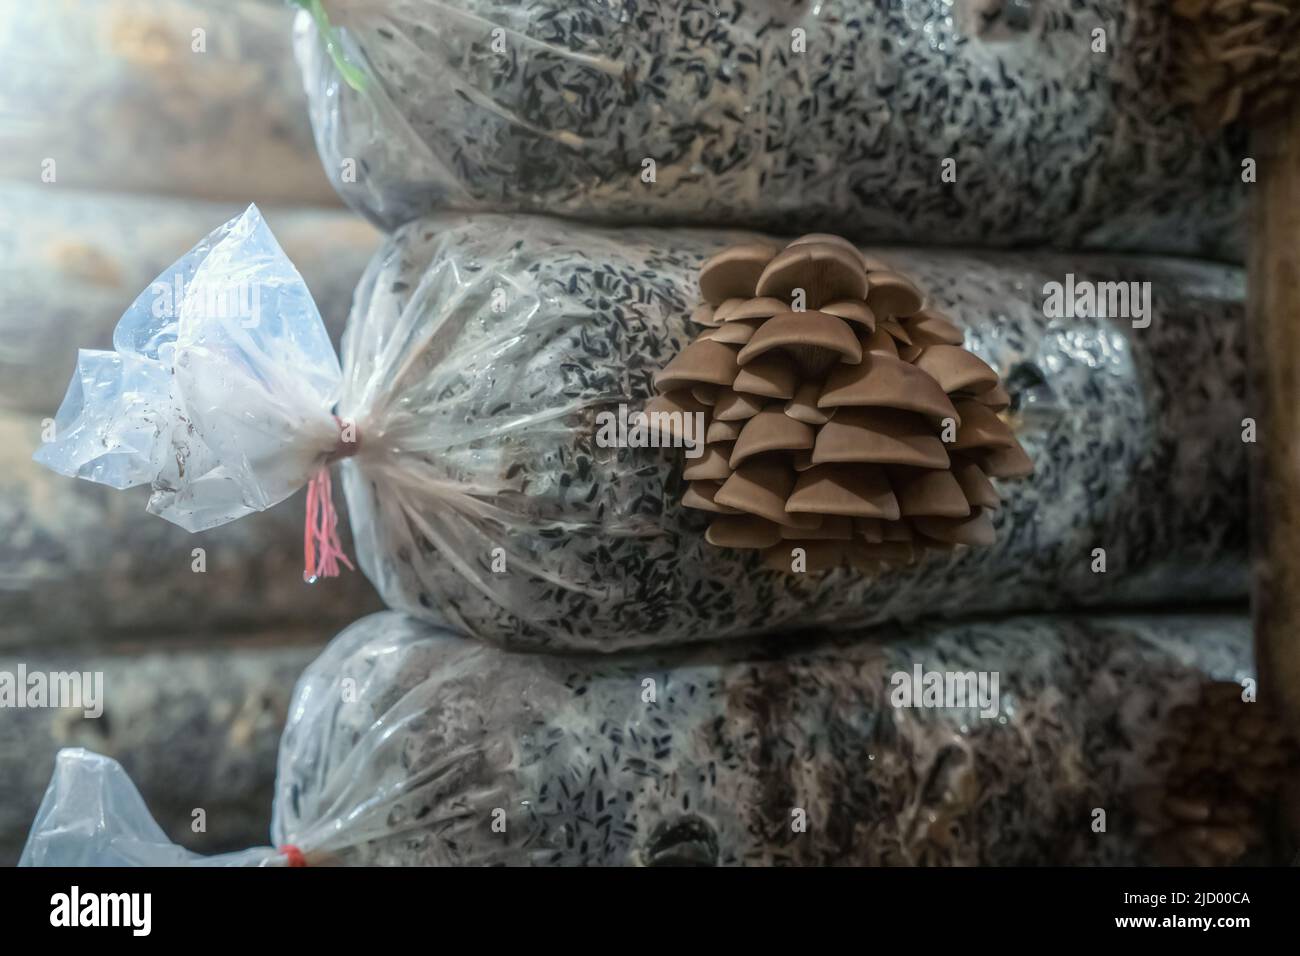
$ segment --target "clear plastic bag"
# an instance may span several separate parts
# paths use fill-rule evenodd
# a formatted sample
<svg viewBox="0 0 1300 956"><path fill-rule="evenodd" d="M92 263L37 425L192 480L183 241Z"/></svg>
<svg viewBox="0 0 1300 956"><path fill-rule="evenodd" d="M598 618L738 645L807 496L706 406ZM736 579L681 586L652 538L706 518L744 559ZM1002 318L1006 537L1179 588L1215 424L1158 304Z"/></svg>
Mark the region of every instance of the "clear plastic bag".
<svg viewBox="0 0 1300 956"><path fill-rule="evenodd" d="M7 66L0 89L0 178L36 185L48 194L65 187L168 194L240 202L335 205L338 200L315 155L305 96L291 50L293 13L281 3L235 0L44 0L0 4L0 58Z"/></svg>
<svg viewBox="0 0 1300 956"><path fill-rule="evenodd" d="M260 215L252 209L210 235L139 295L115 328L112 352L83 350L55 424L57 437L38 452L37 460L59 471L119 488L153 484L149 510L191 531L213 527L276 504L303 486L320 458L319 449L333 447L338 431L331 415L341 377L338 360L307 287L271 235Z"/></svg>
<svg viewBox="0 0 1300 956"><path fill-rule="evenodd" d="M139 792L117 760L79 748L70 748L59 751L51 781L39 809L18 865L60 867L265 865L286 859L268 848L206 857L173 844L151 816Z"/></svg>
<svg viewBox="0 0 1300 956"><path fill-rule="evenodd" d="M1181 732L1172 718L1208 678L1236 681L1250 675L1250 626L1246 615L1039 617L891 630L806 645L742 643L619 657L517 654L490 647L387 611L361 620L337 637L299 679L279 755L271 847L203 859L167 843L116 763L81 751L64 751L24 852L22 864L318 865L943 864L1128 864L1150 862L1132 829L1138 788L1162 783L1152 758ZM964 706L904 707L898 689L918 670L972 675L976 682ZM1113 806L1115 839L1097 840L1078 824L1078 807Z"/></svg>
<svg viewBox="0 0 1300 956"><path fill-rule="evenodd" d="M327 28L300 12L295 41L322 163L346 201L389 230L437 209L541 212L616 223L672 222L756 228L781 233L832 231L866 242L1018 245L1242 257L1240 151L1205 139L1166 93L1168 5L1144 0L1100 0L1082 16L1073 0L998 5L972 2L767 4L736 0L658 0L628 5L589 0L320 0Z"/></svg>
<svg viewBox="0 0 1300 956"><path fill-rule="evenodd" d="M153 484L149 510L195 531L274 505L339 457L360 564L390 607L458 627L485 640L527 648L611 650L813 626L843 627L938 614L1233 598L1245 595L1242 274L1235 268L1180 261L873 250L916 280L965 330L968 346L998 371L1012 395L1011 427L1036 463L1033 479L1005 484L994 547L940 556L872 578L846 570L787 576L763 570L759 553L716 548L703 540L709 515L681 507L681 472L670 450L601 446L596 413L644 403L654 374L696 334L688 322L700 261L740 235L686 230L610 230L536 217L445 216L412 223L391 237L362 278L345 338L341 373L300 280L253 209L206 239L159 282L188 289L175 316L156 318L147 292L123 318L112 352L85 352L56 424L57 436L36 458L57 471L115 485ZM1039 289L1070 274L1082 280L1149 281L1154 294L1144 328L1120 319L1045 318ZM258 322L205 312L204 289L261 290ZM1107 575L1093 570L1098 546L1106 550Z"/></svg>
<svg viewBox="0 0 1300 956"><path fill-rule="evenodd" d="M114 322L131 299L215 225L238 214L244 205L90 191L4 181L0 186L0 406L47 415L57 407L75 360L68 343L97 348L110 347ZM380 239L374 229L342 207L330 209L274 208L264 213L287 254L305 279L333 340L340 338L355 287Z"/></svg>
<svg viewBox="0 0 1300 956"><path fill-rule="evenodd" d="M30 643L48 648L117 636L147 639L300 626L330 631L381 605L367 582L358 576L312 596L301 581L302 495L256 521L233 523L197 538L166 522L140 518L149 493L142 487L124 496L105 487L70 481L33 463L77 364L76 346L111 350L114 328L125 307L163 271L215 225L238 214L244 206L6 182L0 184L0 542L0 645ZM345 208L269 210L265 216L317 302L332 341L339 342L356 285L379 242L379 233ZM204 573L195 573L196 548L201 548ZM239 600L213 600L222 595L239 594Z"/></svg>

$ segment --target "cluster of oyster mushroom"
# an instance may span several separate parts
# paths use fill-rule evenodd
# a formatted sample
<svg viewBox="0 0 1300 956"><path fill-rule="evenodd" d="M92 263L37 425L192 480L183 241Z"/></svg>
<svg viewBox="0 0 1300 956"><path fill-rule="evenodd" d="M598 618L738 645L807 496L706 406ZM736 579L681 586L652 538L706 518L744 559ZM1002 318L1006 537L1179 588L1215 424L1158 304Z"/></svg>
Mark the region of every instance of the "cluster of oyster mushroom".
<svg viewBox="0 0 1300 956"><path fill-rule="evenodd" d="M699 281L704 301L691 317L706 330L654 377L658 394L645 409L650 413L703 413L707 426L703 453L686 460L684 505L714 513L706 538L717 547L765 550L767 566L784 571L824 570L847 563L869 571L914 560L919 550L991 544L995 536L989 513L1001 502L990 478L1027 477L1033 465L999 414L1010 401L993 368L962 347L962 332L940 312L927 308L914 282L839 237L813 233L779 250L760 242L732 246L704 262Z"/></svg>
<svg viewBox="0 0 1300 956"><path fill-rule="evenodd" d="M1279 804L1300 785L1300 750L1286 731L1284 722L1262 702L1243 702L1241 684L1226 681L1205 683L1196 701L1174 708L1164 729L1165 735L1151 761L1162 782L1134 790L1133 801L1140 823L1138 833L1147 839L1156 860L1163 865L1221 866L1241 863L1266 846Z"/></svg>

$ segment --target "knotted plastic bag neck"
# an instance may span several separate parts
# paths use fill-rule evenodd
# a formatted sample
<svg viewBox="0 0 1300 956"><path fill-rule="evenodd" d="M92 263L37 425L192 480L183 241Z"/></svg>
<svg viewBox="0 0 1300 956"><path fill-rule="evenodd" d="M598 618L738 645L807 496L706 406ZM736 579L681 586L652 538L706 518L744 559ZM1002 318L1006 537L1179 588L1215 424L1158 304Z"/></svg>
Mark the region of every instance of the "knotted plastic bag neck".
<svg viewBox="0 0 1300 956"><path fill-rule="evenodd" d="M305 854L295 845L289 844L280 848L278 852L286 858L286 865L289 867L307 867L308 863Z"/></svg>
<svg viewBox="0 0 1300 956"><path fill-rule="evenodd" d="M350 570L356 570L342 548L338 532L338 514L333 503L330 469L333 462L356 454L360 446L359 434L352 442L344 439L345 424L335 415L340 431L340 439L334 451L308 483L304 535L304 582L313 583L319 579L338 576L340 562Z"/></svg>

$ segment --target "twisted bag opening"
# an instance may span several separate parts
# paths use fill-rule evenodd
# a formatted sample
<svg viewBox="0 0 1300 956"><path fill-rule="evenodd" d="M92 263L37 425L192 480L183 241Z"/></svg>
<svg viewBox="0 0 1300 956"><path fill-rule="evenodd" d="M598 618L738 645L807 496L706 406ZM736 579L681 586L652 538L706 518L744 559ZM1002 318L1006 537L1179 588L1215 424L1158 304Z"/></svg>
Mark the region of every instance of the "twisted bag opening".
<svg viewBox="0 0 1300 956"><path fill-rule="evenodd" d="M302 851L296 846L291 844L283 846L279 849L279 853L286 858L286 865L290 867L307 867L308 865L306 858Z"/></svg>
<svg viewBox="0 0 1300 956"><path fill-rule="evenodd" d="M356 455L360 447L360 439L353 424L343 422L336 414L334 418L339 430L339 441L324 465L317 471L308 484L306 510L304 525L304 582L313 583L323 577L334 577L338 575L340 561L351 570L356 570L343 550L338 533L338 515L333 503L332 483L329 471L332 462Z"/></svg>
<svg viewBox="0 0 1300 956"><path fill-rule="evenodd" d="M253 205L213 232L141 292L115 328L112 351L80 350L77 368L55 420L54 438L37 451L35 460L60 473L122 488L145 484L152 486L148 510L191 531L205 530L273 506L303 487L340 446L340 422L332 415L342 387L341 367L310 293ZM308 536L320 542L311 569L327 572L340 558L327 480L316 482L315 519Z"/></svg>

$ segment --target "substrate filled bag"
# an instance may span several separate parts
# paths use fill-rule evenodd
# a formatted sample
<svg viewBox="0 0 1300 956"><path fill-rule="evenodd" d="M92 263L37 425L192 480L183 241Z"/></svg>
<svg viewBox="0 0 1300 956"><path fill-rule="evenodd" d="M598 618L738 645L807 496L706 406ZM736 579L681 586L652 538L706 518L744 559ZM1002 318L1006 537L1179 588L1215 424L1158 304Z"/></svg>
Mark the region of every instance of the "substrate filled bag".
<svg viewBox="0 0 1300 956"><path fill-rule="evenodd" d="M620 223L684 222L798 232L828 229L858 240L1125 249L1241 257L1241 156L1221 142L1207 142L1167 93L1169 8L1153 0L1102 0L1084 9L1069 0L1019 4L884 4L837 0L814 4L674 0L615 5L598 0L320 0L316 18L300 12L295 40L323 165L347 202L390 230L437 209L541 212Z"/></svg>
<svg viewBox="0 0 1300 956"><path fill-rule="evenodd" d="M314 153L307 104L292 53L292 13L282 3L250 0L41 0L0 5L0 60L6 64L4 83L0 85L0 177L39 186L48 194L65 187L159 193L239 202L336 204L337 198Z"/></svg>
<svg viewBox="0 0 1300 956"><path fill-rule="evenodd" d="M116 329L113 351L83 351L51 441L35 457L57 471L120 487L151 484L150 511L197 532L270 507L309 483L308 574L329 574L338 560L327 501L329 465L339 460L360 564L390 607L451 624L484 640L527 648L612 650L815 625L840 627L929 614L1235 598L1245 593L1242 286L1240 270L1194 262L891 250L886 255L965 331L967 346L999 373L1009 392L1005 421L1035 463L1031 479L1003 485L991 548L924 555L916 564L873 576L845 569L806 574L767 570L756 553L707 544L708 514L685 507L676 451L605 441L607 416L635 413L651 393L653 377L700 329L689 322L700 262L740 235L686 230L607 230L537 217L433 217L400 229L374 258L357 291L340 367L305 288L254 208L205 239L136 301ZM1131 317L1104 319L1076 308L1075 289L1099 288L1102 280L1132 285ZM170 305L161 290L182 290Z"/></svg>
<svg viewBox="0 0 1300 956"><path fill-rule="evenodd" d="M1127 864L1152 862L1158 850L1144 839L1162 835L1190 848L1207 842L1217 863L1261 856L1268 846L1259 828L1289 759L1256 703L1243 702L1250 661L1250 624L1244 615L1032 617L907 629L791 648L789 640L617 657L521 654L502 651L390 612L364 618L337 637L300 679L281 746L269 847L204 859L170 843L119 765L85 751L63 750L23 854L23 865L351 865ZM1189 731L1203 749L1196 783L1181 787L1185 767L1169 765ZM1188 820L1180 808L1199 800L1206 779L1215 785L1204 817ZM1107 809L1106 839L1091 829L1096 807Z"/></svg>

